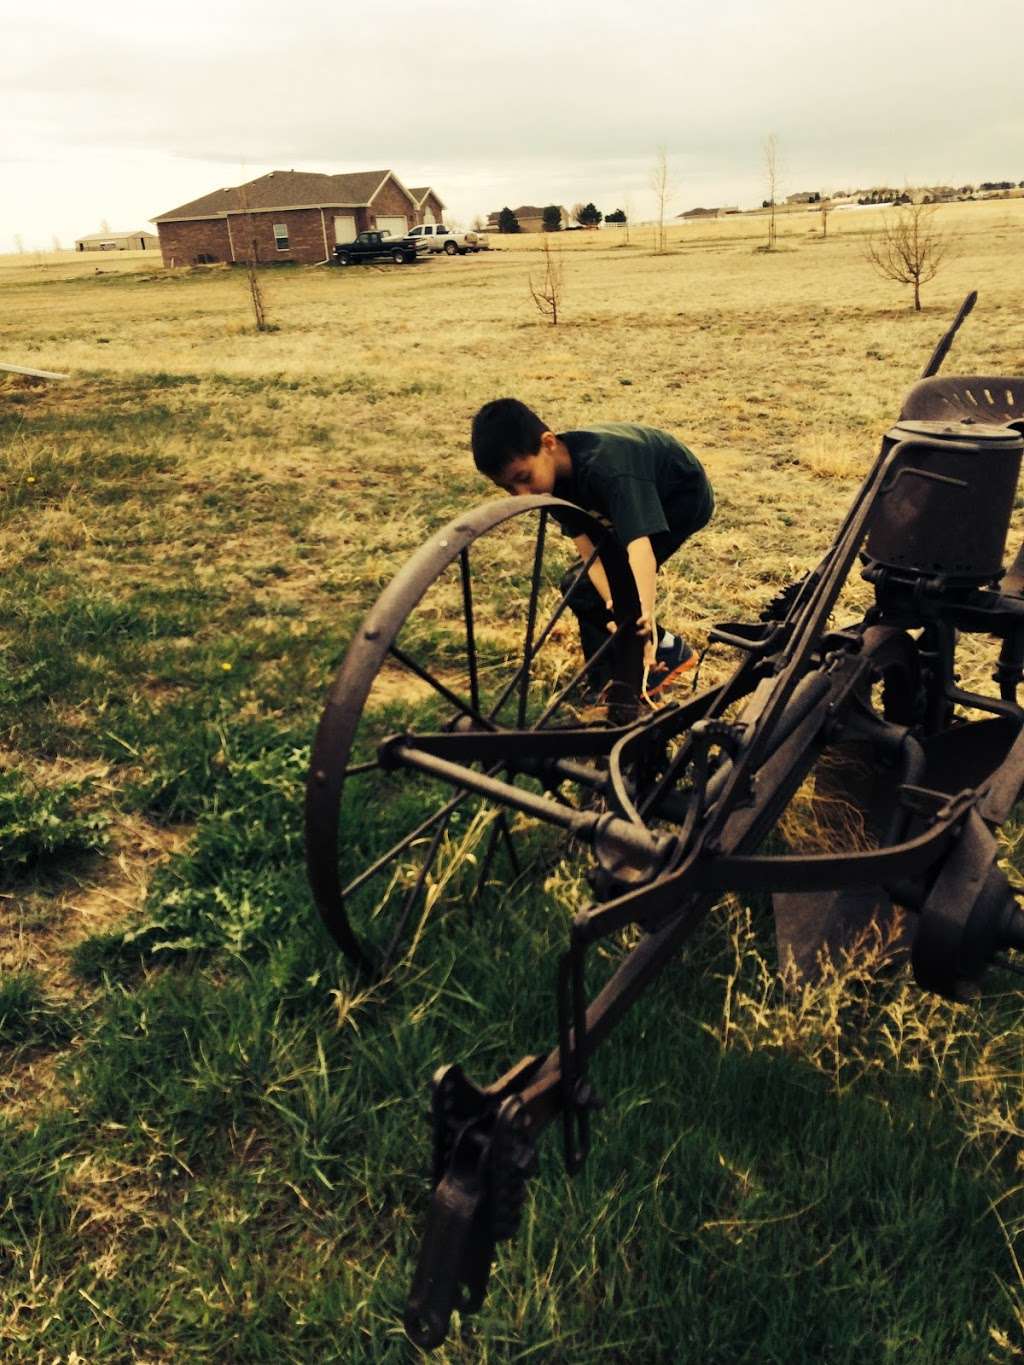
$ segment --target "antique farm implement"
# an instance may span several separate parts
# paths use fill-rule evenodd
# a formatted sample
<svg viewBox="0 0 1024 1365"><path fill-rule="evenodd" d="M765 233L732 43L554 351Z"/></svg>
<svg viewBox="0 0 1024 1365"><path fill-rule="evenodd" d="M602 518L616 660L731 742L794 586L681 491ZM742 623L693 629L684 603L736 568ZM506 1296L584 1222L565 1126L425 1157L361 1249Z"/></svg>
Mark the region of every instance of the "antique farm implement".
<svg viewBox="0 0 1024 1365"><path fill-rule="evenodd" d="M443 1341L453 1309L471 1313L482 1302L497 1242L514 1235L541 1130L561 1117L566 1167L575 1172L586 1158L596 1097L587 1076L590 1057L727 891L773 893L780 946L809 971L821 946L840 946L871 920L905 909L911 961L919 985L953 999L968 998L992 960L1024 946L1024 914L998 861L996 836L1024 785L1024 710L1016 696L1024 675L1024 549L1006 570L1004 556L1024 444L1024 379L981 376L939 379L935 374L971 297L902 407L832 544L815 569L777 595L754 623L718 625L710 639L737 652L740 661L726 681L655 710L636 705L641 668L639 641L627 628L608 638L619 698L598 723L582 723L570 707L581 673L554 663L575 583L557 590L546 560L551 497L501 499L459 517L432 537L385 590L354 638L328 699L314 746L307 796L308 863L316 904L335 941L360 971L376 974L398 961L425 928L422 906L439 850L469 809L485 813L481 881L504 846L515 857L511 812L555 828L592 853L593 905L574 916L556 973L551 1052L525 1057L488 1086L477 1086L454 1064L433 1077L433 1198L405 1320L410 1338L424 1348ZM867 835L855 849L826 854L762 849L797 789L818 771L834 771L854 755L859 761L845 789L861 806ZM590 533L609 577L620 624L636 620L639 607L625 557L595 522ZM999 640L991 687L984 693L959 686L958 648L968 635ZM585 961L594 944L629 929L615 966L594 999L585 990ZM874 596L860 620L835 625L841 592L858 569ZM372 824L409 789L406 829L375 844ZM473 570L491 540L510 533L483 576ZM481 585L502 599L483 623Z"/></svg>

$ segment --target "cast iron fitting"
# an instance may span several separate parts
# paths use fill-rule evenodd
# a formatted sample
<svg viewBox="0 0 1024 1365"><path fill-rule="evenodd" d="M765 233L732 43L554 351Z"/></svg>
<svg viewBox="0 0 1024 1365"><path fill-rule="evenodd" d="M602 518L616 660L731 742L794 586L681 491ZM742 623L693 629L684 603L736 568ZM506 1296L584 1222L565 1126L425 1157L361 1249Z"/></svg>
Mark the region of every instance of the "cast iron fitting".
<svg viewBox="0 0 1024 1365"><path fill-rule="evenodd" d="M650 831L610 813L600 817L593 830L592 837L595 856L600 868L617 882L631 885L641 885L655 879L668 862L676 841L672 836Z"/></svg>

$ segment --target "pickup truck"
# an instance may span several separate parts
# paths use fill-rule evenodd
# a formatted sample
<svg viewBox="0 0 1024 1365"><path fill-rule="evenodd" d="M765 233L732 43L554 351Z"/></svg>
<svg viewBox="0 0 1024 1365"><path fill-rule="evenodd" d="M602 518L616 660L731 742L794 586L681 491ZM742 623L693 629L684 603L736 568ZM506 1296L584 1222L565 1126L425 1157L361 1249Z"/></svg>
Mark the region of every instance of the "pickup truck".
<svg viewBox="0 0 1024 1365"><path fill-rule="evenodd" d="M449 255L462 254L489 249L489 242L484 233L474 231L464 232L457 232L443 224L424 224L411 229L409 237L418 241L424 241L431 252L444 252Z"/></svg>
<svg viewBox="0 0 1024 1365"><path fill-rule="evenodd" d="M407 237L395 238L386 230L363 230L352 242L336 245L334 249L334 261L336 265L347 266L366 261L389 259L397 263L414 263L420 254L425 253L427 249L425 244Z"/></svg>

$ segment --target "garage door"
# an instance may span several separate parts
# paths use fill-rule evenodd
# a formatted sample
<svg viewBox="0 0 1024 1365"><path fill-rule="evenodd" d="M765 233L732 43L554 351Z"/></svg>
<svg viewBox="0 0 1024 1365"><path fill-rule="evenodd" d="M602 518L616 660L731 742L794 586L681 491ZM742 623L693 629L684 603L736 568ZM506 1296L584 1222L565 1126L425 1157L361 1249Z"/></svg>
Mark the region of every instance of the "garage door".
<svg viewBox="0 0 1024 1365"><path fill-rule="evenodd" d="M345 244L352 242L357 235L356 220L353 215L334 215L334 230L336 243Z"/></svg>
<svg viewBox="0 0 1024 1365"><path fill-rule="evenodd" d="M377 229L390 231L391 235L397 237L402 237L406 235L408 230L408 224L405 216L397 217L385 217L377 216L376 221Z"/></svg>

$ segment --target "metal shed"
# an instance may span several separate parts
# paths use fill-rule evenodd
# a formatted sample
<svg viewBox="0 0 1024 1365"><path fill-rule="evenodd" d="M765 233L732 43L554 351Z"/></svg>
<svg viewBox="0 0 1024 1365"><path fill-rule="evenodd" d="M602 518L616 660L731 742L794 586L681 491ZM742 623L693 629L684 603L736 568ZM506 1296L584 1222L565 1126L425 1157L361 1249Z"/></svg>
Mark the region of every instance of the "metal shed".
<svg viewBox="0 0 1024 1365"><path fill-rule="evenodd" d="M159 240L157 235L140 230L129 232L109 232L89 235L75 240L75 251L95 251L159 250Z"/></svg>

